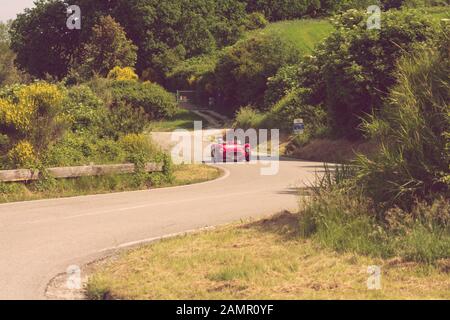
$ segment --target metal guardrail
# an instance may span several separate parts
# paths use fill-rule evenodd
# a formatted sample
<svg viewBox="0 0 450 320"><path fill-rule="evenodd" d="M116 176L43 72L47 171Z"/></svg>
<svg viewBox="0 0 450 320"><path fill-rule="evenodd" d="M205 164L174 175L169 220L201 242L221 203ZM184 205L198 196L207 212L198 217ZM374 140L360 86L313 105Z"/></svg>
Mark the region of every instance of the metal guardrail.
<svg viewBox="0 0 450 320"><path fill-rule="evenodd" d="M135 172L136 166L130 163L125 164L103 165L91 165L85 166L65 167L51 168L47 169L48 174L56 179L73 178L89 176L100 176L112 174L127 174ZM16 170L4 170L0 171L0 182L22 182L38 180L40 176L39 170L21 169ZM147 163L144 168L146 172L161 172L163 169L163 165L156 163Z"/></svg>

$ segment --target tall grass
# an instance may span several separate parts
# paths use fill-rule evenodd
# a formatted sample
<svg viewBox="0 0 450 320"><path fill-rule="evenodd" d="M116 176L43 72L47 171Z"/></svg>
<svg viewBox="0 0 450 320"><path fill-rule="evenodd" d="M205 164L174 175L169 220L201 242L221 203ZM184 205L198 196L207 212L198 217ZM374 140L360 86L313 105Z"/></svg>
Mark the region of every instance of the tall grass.
<svg viewBox="0 0 450 320"><path fill-rule="evenodd" d="M412 203L411 199L418 198L431 201L438 196L449 196L449 162L450 158L447 147L449 143L450 123L450 60L435 48L421 48L417 53L402 58L398 66L398 84L391 93L388 105L384 109L382 116L365 123L365 130L375 139L379 140L381 144L380 152L374 157L359 156L356 163L359 167L358 181L375 201L389 206L396 205L409 210Z"/></svg>
<svg viewBox="0 0 450 320"><path fill-rule="evenodd" d="M324 246L331 248L339 252L351 252L381 258L401 257L405 260L433 264L442 259L450 259L450 204L447 199L441 198L436 199L431 205L423 202L415 202L412 211L405 211L397 207L390 208L381 215L374 204L373 200L364 195L364 190L354 182L355 168L348 166L333 168L325 166L325 172L312 189L313 193L302 210L299 229L302 237L314 239Z"/></svg>

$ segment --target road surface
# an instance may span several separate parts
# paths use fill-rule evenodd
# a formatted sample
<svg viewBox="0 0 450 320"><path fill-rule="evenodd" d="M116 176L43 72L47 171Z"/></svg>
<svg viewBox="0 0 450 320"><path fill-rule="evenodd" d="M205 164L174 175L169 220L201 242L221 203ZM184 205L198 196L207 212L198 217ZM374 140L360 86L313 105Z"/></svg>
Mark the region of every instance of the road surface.
<svg viewBox="0 0 450 320"><path fill-rule="evenodd" d="M279 173L273 176L262 176L260 169L265 164L220 164L227 174L218 180L191 186L112 194L5 204L0 204L0 299L45 299L45 290L48 283L56 274L63 273L71 265L81 265L101 257L106 252L152 238L185 231L232 222L245 218L256 218L272 214L285 210L296 210L298 206L297 188L314 179L315 173L321 166L316 163L289 161L281 161Z"/></svg>

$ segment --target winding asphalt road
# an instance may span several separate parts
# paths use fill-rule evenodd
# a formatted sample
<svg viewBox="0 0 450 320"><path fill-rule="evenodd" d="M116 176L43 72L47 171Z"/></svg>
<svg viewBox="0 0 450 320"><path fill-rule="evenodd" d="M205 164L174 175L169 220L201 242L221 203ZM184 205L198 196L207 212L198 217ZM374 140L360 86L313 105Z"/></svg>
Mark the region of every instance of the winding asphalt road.
<svg viewBox="0 0 450 320"><path fill-rule="evenodd" d="M279 174L271 176L262 176L260 169L265 164L220 164L226 174L218 180L191 186L112 194L5 204L0 205L0 299L45 299L45 290L48 283L57 274L62 273L71 265L80 265L101 257L112 250L133 245L153 238L200 228L219 225L250 217L255 218L272 214L285 210L296 210L298 206L297 188L314 179L315 173L320 166L316 163L289 161L281 161Z"/></svg>

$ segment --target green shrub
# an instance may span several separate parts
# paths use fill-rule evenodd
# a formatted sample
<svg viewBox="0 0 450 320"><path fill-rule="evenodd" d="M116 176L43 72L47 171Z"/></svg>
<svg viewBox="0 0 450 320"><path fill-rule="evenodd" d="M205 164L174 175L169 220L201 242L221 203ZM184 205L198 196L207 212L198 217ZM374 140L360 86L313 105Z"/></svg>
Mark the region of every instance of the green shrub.
<svg viewBox="0 0 450 320"><path fill-rule="evenodd" d="M170 154L163 152L159 151L154 158L154 161L158 163L162 163L163 164L162 173L164 175L165 179L165 183L173 183L175 179L174 172L174 165L171 157Z"/></svg>
<svg viewBox="0 0 450 320"><path fill-rule="evenodd" d="M122 149L120 144L116 140L110 139L100 139L95 141L95 145L93 162L101 164L116 163L121 163L125 162L125 151Z"/></svg>
<svg viewBox="0 0 450 320"><path fill-rule="evenodd" d="M94 153L94 141L96 138L88 133L80 134L76 134L72 132L67 132L59 142L51 146L45 155L43 162L46 167L70 166L81 165L86 165L92 162L92 157Z"/></svg>
<svg viewBox="0 0 450 320"><path fill-rule="evenodd" d="M303 132L305 133L295 135L293 138L291 143L292 145L295 149L299 149L304 147L309 144L312 139L311 133L308 131Z"/></svg>
<svg viewBox="0 0 450 320"><path fill-rule="evenodd" d="M14 183L10 183L0 182L0 197L6 196L20 193L24 188L22 184Z"/></svg>
<svg viewBox="0 0 450 320"><path fill-rule="evenodd" d="M248 12L262 12L270 21L289 20L307 17L317 17L335 14L335 13L351 9L364 9L375 2L371 0L341 0L337 1L333 0L264 0L245 0ZM388 1L394 1L392 0L385 0Z"/></svg>
<svg viewBox="0 0 450 320"><path fill-rule="evenodd" d="M148 162L152 160L152 156L154 156L158 151L154 144L151 142L150 138L144 135L134 134L129 134L120 138L119 141L120 144L126 154L126 160L140 166L144 165Z"/></svg>
<svg viewBox="0 0 450 320"><path fill-rule="evenodd" d="M109 79L97 76L95 76L92 78L87 82L86 83L97 97L101 99L106 107L109 107L114 101L113 93L111 89L114 80Z"/></svg>
<svg viewBox="0 0 450 320"><path fill-rule="evenodd" d="M251 13L247 16L245 25L248 30L254 30L263 28L267 26L269 22L268 21L265 17L263 13L259 12L254 12L252 13Z"/></svg>
<svg viewBox="0 0 450 320"><path fill-rule="evenodd" d="M109 112L108 116L108 120L104 128L104 132L110 137L118 138L122 135L131 134L138 134L142 133L149 123L148 115L147 114L142 107L135 108L122 102L117 102L112 105Z"/></svg>
<svg viewBox="0 0 450 320"><path fill-rule="evenodd" d="M265 93L264 100L265 109L269 109L299 85L299 65L288 65L280 68L275 76L269 78L267 82L267 89Z"/></svg>
<svg viewBox="0 0 450 320"><path fill-rule="evenodd" d="M299 88L290 92L274 105L267 114L266 119L266 126L273 128L277 128L281 130L290 132L292 128L295 119L303 119L304 121L306 130L313 134L316 129L324 126L326 123L326 112L319 106L314 106L307 103L310 93L309 89Z"/></svg>
<svg viewBox="0 0 450 320"><path fill-rule="evenodd" d="M49 148L43 159L43 164L47 167L87 165L91 163L100 164L109 164L122 163L126 162L125 152L120 144L114 139L105 137L103 138L93 135L90 132L78 133L69 132L64 135L60 141Z"/></svg>
<svg viewBox="0 0 450 320"><path fill-rule="evenodd" d="M156 84L148 82L141 83L134 81L115 81L111 83L111 88L114 101L119 102L124 102L137 109L143 108L150 118L157 120L173 116L177 110L177 106L175 97L160 86Z"/></svg>
<svg viewBox="0 0 450 320"><path fill-rule="evenodd" d="M421 7L442 6L447 6L449 5L447 0L382 0L383 7L387 10L393 8L397 9L403 7L416 8Z"/></svg>
<svg viewBox="0 0 450 320"><path fill-rule="evenodd" d="M369 207L362 199L340 195L335 196L331 193L324 197L312 202L302 214L304 215L301 221L301 233L306 236L313 235L320 243L337 251L342 252L350 252L386 258L392 255L392 252L385 240L383 229L377 230L376 222L374 218L361 212L367 211Z"/></svg>
<svg viewBox="0 0 450 320"><path fill-rule="evenodd" d="M108 114L108 110L104 105L103 101L98 97L94 93L88 86L84 85L71 87L67 91L67 98L64 104L64 113L67 115L70 122L70 127L73 132L83 132L87 131L99 135L103 130Z"/></svg>
<svg viewBox="0 0 450 320"><path fill-rule="evenodd" d="M250 104L262 108L264 100L264 93L267 88L267 79L275 75L281 66L297 62L299 58L299 53L294 46L274 35L255 35L247 39L224 51L219 60L215 72L215 84L222 100L221 103L228 108L228 112L233 112L242 107Z"/></svg>
<svg viewBox="0 0 450 320"><path fill-rule="evenodd" d="M164 185L167 181L167 176L162 173L157 173L159 172L150 174L149 179L151 186L160 186Z"/></svg>
<svg viewBox="0 0 450 320"><path fill-rule="evenodd" d="M235 119L234 127L237 128L246 130L251 129L255 129L262 128L264 121L264 115L250 106L242 108L237 112Z"/></svg>

